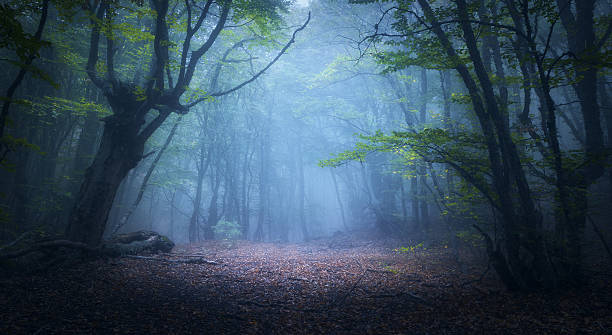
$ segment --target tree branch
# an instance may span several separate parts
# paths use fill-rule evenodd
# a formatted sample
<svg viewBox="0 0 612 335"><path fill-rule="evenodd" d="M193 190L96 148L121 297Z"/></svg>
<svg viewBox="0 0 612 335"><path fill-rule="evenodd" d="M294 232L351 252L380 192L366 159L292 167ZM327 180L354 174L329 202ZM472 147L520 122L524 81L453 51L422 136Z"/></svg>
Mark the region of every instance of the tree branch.
<svg viewBox="0 0 612 335"><path fill-rule="evenodd" d="M148 124L145 127L138 136L138 140L143 143L147 141L150 136L156 131L171 113L173 110L167 107L165 108L159 108L159 115Z"/></svg>
<svg viewBox="0 0 612 335"><path fill-rule="evenodd" d="M230 89L223 91L213 93L209 96L216 97L222 96L236 91L254 81L259 77L273 65L287 50L295 41L297 33L306 28L311 18L311 14L309 11L307 19L304 24L297 29L293 32L292 37L271 62L265 67L249 79L234 87ZM193 102L188 105L190 107L194 106L200 102L205 100L209 97L204 97Z"/></svg>
<svg viewBox="0 0 612 335"><path fill-rule="evenodd" d="M96 67L97 62L99 57L98 53L99 49L100 31L100 25L106 10L107 10L108 4L106 1L101 1L97 11L94 18L91 18L90 21L93 26L90 39L90 45L88 59L86 67L86 72L91 81L100 89L104 89L104 81L97 76Z"/></svg>
<svg viewBox="0 0 612 335"><path fill-rule="evenodd" d="M174 95L178 97L184 92L191 81L197 64L201 58L212 46L223 29L226 21L227 21L230 9L231 0L222 7L222 11L219 19L215 27L204 44L198 49L192 52L191 57L184 76L180 78L174 90Z"/></svg>
<svg viewBox="0 0 612 335"><path fill-rule="evenodd" d="M155 59L152 65L151 75L146 87L148 99L153 97L153 87L156 87L157 92L164 92L164 85L163 72L169 59L168 52L169 34L166 20L166 16L169 8L167 0L154 0L152 2L157 13L155 29L154 49Z"/></svg>
<svg viewBox="0 0 612 335"><path fill-rule="evenodd" d="M28 56L17 75L7 90L3 98L5 99L0 114L0 138L3 138L5 124L8 117L10 106L12 102L12 98L17 88L21 83L26 74L28 67L32 64L37 54L34 52ZM45 26L48 15L49 0L44 0L43 2L42 11L38 26L35 34L33 38L35 41L40 42L42 38L42 34ZM3 157L0 157L0 162L4 161L4 156L7 152L3 152ZM6 148L2 148L8 150Z"/></svg>
<svg viewBox="0 0 612 335"><path fill-rule="evenodd" d="M108 78L112 84L112 85L116 85L116 79L114 61L114 38L112 30L112 15L110 11L106 11L105 15L105 19L108 30L106 34L106 42L107 46L106 51L107 74Z"/></svg>

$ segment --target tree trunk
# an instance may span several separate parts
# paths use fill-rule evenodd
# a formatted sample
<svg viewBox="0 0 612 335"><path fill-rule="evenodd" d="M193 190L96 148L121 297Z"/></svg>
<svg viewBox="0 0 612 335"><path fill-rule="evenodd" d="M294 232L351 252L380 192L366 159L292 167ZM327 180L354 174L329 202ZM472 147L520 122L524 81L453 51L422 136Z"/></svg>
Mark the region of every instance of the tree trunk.
<svg viewBox="0 0 612 335"><path fill-rule="evenodd" d="M429 232L430 228L429 224L429 213L427 199L427 178L425 165L419 164L418 169L420 191L419 189L420 224L422 228L426 240L429 236ZM421 71L421 79L420 81L421 85L420 89L421 101L421 105L419 109L419 122L424 126L427 121L427 104L428 84L427 71L424 67Z"/></svg>
<svg viewBox="0 0 612 335"><path fill-rule="evenodd" d="M107 220L115 195L120 184L130 170L135 167L142 158L144 148L144 144L136 138L142 122L127 119L121 116L123 111L114 110L114 115L107 117L100 146L92 164L87 170L73 209L66 232L67 237L72 241L84 243L93 247L100 243L106 227Z"/></svg>
<svg viewBox="0 0 612 335"><path fill-rule="evenodd" d="M169 236L171 240L174 240L174 236L175 216L175 206L176 190L175 188L172 192L172 196L170 202L170 213L169 232Z"/></svg>
<svg viewBox="0 0 612 335"><path fill-rule="evenodd" d="M211 180L213 184L212 195L209 206L208 218L206 223L204 227L204 240L211 240L215 237L213 228L219 220L218 207L218 198L219 190L221 182L220 169L217 167L212 175L212 168L211 171Z"/></svg>
<svg viewBox="0 0 612 335"><path fill-rule="evenodd" d="M404 226L408 215L407 213L406 198L404 182L403 176L400 180L400 198L402 213L402 222Z"/></svg>
<svg viewBox="0 0 612 335"><path fill-rule="evenodd" d="M475 72L479 80L486 106L486 111L495 126L502 162L501 168L495 177L497 181L497 193L500 198L504 217L504 232L506 236L506 248L508 252L508 261L516 280L521 287L534 287L539 285L544 268L538 268L537 264L545 260L541 233L541 216L537 211L519 158L517 149L511 138L506 117L501 109L495 96L491 82L478 53L477 44L469 19L467 7L465 0L457 0L459 17L469 53L473 63ZM533 256L534 260L530 261L519 253L521 245L525 247ZM514 188L512 184L517 188L519 208L515 208L514 200L509 197ZM526 237L521 235L526 233Z"/></svg>
<svg viewBox="0 0 612 335"><path fill-rule="evenodd" d="M264 237L264 229L265 212L267 204L266 203L267 198L266 194L267 182L267 166L266 143L265 139L261 139L260 142L259 154L260 158L259 175L259 205L257 221L257 225L254 236L254 241L263 241Z"/></svg>
<svg viewBox="0 0 612 335"><path fill-rule="evenodd" d="M575 1L576 14L574 18L569 0L557 0L561 21L567 33L569 50L577 57L576 63L576 77L580 80L573 86L580 102L585 131L585 165L570 179L570 186L573 188L569 195L571 208L568 208L569 214L564 228L565 238L560 243L567 246L564 258L566 271L565 276L568 280L578 283L582 283L582 245L583 233L586 223L586 217L588 206L588 187L605 173L605 153L600 108L598 103L597 84L597 73L600 60L598 53L599 52L594 29L594 0Z"/></svg>
<svg viewBox="0 0 612 335"><path fill-rule="evenodd" d="M413 219L413 228L415 232L419 232L421 229L421 219L419 207L419 202L418 187L419 185L417 176L415 176L410 179L411 204L411 211Z"/></svg>
<svg viewBox="0 0 612 335"><path fill-rule="evenodd" d="M546 258L542 257L541 216L535 207L517 149L513 142L507 125L498 105L491 82L484 66L470 22L466 0L456 0L461 30L480 85L478 86L467 67L461 63L456 64L455 68L460 75L470 95L474 109L486 142L493 180L496 199L493 204L500 210L503 220L503 236L505 255L500 252L499 246L490 244L489 255L497 272L508 288L513 289L534 287L539 284L540 274L547 271L534 266ZM442 30L428 2L424 0L418 1L426 17L432 24L432 29L439 39L448 56L455 60L459 58L446 33ZM521 245L532 254L533 260L520 254ZM523 232L527 232L527 239L522 236Z"/></svg>
<svg viewBox="0 0 612 335"><path fill-rule="evenodd" d="M298 142L297 158L298 182L298 212L300 225L304 240L308 242L310 237L308 232L307 225L305 217L305 192L304 169L302 145L301 142Z"/></svg>
<svg viewBox="0 0 612 335"><path fill-rule="evenodd" d="M118 222L112 232L114 235L120 229L128 223L131 216L141 202L149 181L155 169L163 154L171 142L181 121L181 117L177 118L166 139L162 146L159 150L150 166L149 167L145 176L142 182L137 196L133 203L128 209L126 213L121 217L120 222Z"/></svg>
<svg viewBox="0 0 612 335"><path fill-rule="evenodd" d="M451 120L451 86L452 88L451 74L450 70L442 70L440 73L441 81L440 79L444 102L444 126L447 131L453 131L453 126ZM450 166L447 170L446 177L447 185L449 194L452 194L454 187L454 183L451 172Z"/></svg>
<svg viewBox="0 0 612 335"><path fill-rule="evenodd" d="M598 89L601 96L601 105L603 112L606 126L607 134L607 146L612 148L612 104L610 103L609 96L607 90L607 85L601 77L599 80L599 85ZM609 199L612 203L612 166L608 170L608 187Z"/></svg>
<svg viewBox="0 0 612 335"><path fill-rule="evenodd" d="M242 217L241 224L242 222L241 230L243 238L247 239L250 223L250 193L252 176L250 167L255 151L256 150L251 150L249 145L250 141L247 141L243 162L241 193L242 193L242 205L241 207L242 211L241 213Z"/></svg>
<svg viewBox="0 0 612 335"><path fill-rule="evenodd" d="M73 166L72 171L73 169L72 175L81 179L86 169L91 163L91 158L95 152L96 143L100 126L99 117L96 111L92 110L87 112L84 124L80 133ZM90 91L94 88L88 87ZM94 94L90 94L91 97ZM97 100L91 99L97 102Z"/></svg>
<svg viewBox="0 0 612 335"><path fill-rule="evenodd" d="M330 172L332 179L337 200L340 209L343 226L346 231L348 231L348 227L346 222L344 209L339 190L336 176L335 171L334 171L330 169Z"/></svg>
<svg viewBox="0 0 612 335"><path fill-rule="evenodd" d="M210 164L212 153L211 155L210 149L207 153L204 143L201 143L200 148L200 153L198 163L198 177L196 189L196 193L194 199L192 216L191 214L189 225L189 243L199 242L199 223L202 198L202 193L204 178L207 170Z"/></svg>

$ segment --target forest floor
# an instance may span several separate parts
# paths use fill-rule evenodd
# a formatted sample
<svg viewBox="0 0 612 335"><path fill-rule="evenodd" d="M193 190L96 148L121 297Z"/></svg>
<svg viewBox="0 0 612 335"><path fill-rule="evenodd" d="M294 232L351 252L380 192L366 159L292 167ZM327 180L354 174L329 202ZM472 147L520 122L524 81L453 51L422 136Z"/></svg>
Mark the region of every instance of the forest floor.
<svg viewBox="0 0 612 335"><path fill-rule="evenodd" d="M481 277L486 266L473 262L458 262L454 254L446 246L424 250L397 252L398 242L370 241L346 235L301 244L280 244L212 241L196 245L176 247L171 254L156 256L168 260L201 257L219 264L190 264L144 259L125 258L93 261L52 270L44 274L14 277L0 281L0 334L329 334L612 334L612 284L605 275L593 276L585 289L552 294L521 294L504 291L491 272Z"/></svg>

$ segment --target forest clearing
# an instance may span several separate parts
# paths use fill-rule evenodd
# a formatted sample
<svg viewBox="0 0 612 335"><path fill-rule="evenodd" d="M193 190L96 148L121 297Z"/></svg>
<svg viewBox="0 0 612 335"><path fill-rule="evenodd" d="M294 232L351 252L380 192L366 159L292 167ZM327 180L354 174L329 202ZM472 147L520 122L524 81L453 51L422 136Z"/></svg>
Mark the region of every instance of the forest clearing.
<svg viewBox="0 0 612 335"><path fill-rule="evenodd" d="M401 250L402 245L397 239L369 240L346 234L339 234L333 237L300 244L255 243L246 241L211 241L193 245L177 246L173 252L152 257L171 259L201 257L219 264L185 264L130 258L93 261L55 270L43 276L19 277L0 281L0 298L2 302L0 334L277 334L606 334L612 327L612 285L603 274L594 277L592 285L585 289L561 293L508 293L481 262L475 262L472 254L457 255L443 245L424 250L420 247Z"/></svg>
<svg viewBox="0 0 612 335"><path fill-rule="evenodd" d="M601 0L0 0L0 334L528 334L612 334L612 2Z"/></svg>

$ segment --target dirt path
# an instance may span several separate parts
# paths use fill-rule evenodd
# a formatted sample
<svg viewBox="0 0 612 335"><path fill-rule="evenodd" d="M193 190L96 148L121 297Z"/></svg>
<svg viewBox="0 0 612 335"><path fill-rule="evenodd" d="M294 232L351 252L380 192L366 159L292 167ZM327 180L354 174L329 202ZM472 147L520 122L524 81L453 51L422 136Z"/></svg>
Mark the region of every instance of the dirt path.
<svg viewBox="0 0 612 335"><path fill-rule="evenodd" d="M216 261L221 264L186 264L127 258L89 263L40 276L15 278L0 283L0 334L184 334L420 334L500 333L505 334L583 333L601 334L612 333L612 286L605 279L595 280L590 289L558 295L523 295L507 293L490 277L482 282L467 283L480 276L482 268L476 267L467 274L462 274L448 249L443 248L408 254L396 253L389 244L347 239L333 239L298 245L211 242L196 246L178 247L166 259L184 258L189 255Z"/></svg>

